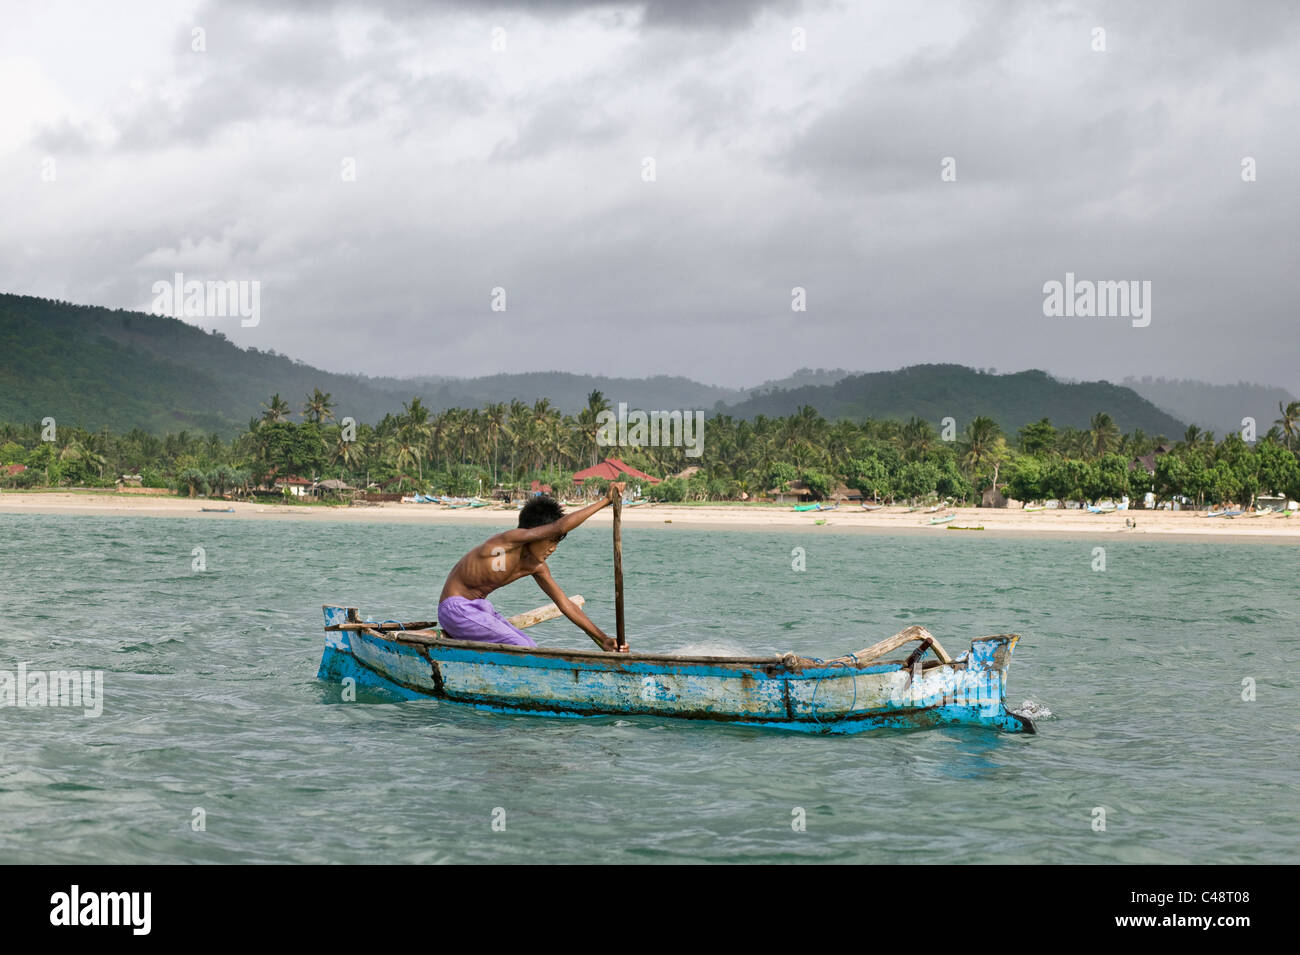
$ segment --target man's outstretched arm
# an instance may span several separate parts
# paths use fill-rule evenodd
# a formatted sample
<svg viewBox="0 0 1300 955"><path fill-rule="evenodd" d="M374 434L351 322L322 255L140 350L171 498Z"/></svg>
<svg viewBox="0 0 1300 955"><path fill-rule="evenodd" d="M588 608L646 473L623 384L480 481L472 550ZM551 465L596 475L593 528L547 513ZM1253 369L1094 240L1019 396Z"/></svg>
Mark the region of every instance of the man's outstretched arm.
<svg viewBox="0 0 1300 955"><path fill-rule="evenodd" d="M590 636L603 650L613 652L618 650L627 651L627 646L619 647L616 640L606 634L587 617L580 607L572 602L554 580L545 564L541 564L534 576L539 586L567 618Z"/></svg>
<svg viewBox="0 0 1300 955"><path fill-rule="evenodd" d="M565 515L558 521L532 528L516 528L503 533L504 540L511 543L527 543L532 541L553 539L569 532L579 526L600 509L611 504L616 494L622 496L626 486L625 482L615 482L610 484L605 498L581 509Z"/></svg>

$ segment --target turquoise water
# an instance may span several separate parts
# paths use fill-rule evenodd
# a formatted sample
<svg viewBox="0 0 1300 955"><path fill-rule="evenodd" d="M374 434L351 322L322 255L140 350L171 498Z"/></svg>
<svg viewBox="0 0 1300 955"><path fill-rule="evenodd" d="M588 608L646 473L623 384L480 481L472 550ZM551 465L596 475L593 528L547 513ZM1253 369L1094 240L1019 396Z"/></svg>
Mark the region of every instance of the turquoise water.
<svg viewBox="0 0 1300 955"><path fill-rule="evenodd" d="M494 715L434 701L396 702L365 694L354 704L314 678L322 645L320 604L345 602L381 619L431 616L446 570L489 531L481 527L0 515L0 668L105 670L102 716L61 708L0 708L0 858L13 862L706 862L1292 862L1300 845L1297 688L1300 554L1290 545L837 534L828 529L757 533L625 528L628 630L634 649L835 655L863 647L919 621L954 654L982 633L1023 633L1009 674L1008 704L1047 707L1037 737L958 728L825 738L647 718L576 720ZM575 531L550 561L561 587L586 596L593 619L613 630L608 528ZM524 580L497 594L497 607L510 614L547 602L537 587ZM541 644L582 647L588 638L561 619L534 629ZM792 547L805 548L807 571L792 571ZM1093 571L1093 547L1106 547L1106 571ZM1256 680L1256 701L1242 702L1243 678ZM205 549L207 571L193 572L193 548ZM1104 807L1106 830L1093 831L1094 807ZM796 808L806 815L806 832L792 829ZM192 828L199 808L207 830Z"/></svg>

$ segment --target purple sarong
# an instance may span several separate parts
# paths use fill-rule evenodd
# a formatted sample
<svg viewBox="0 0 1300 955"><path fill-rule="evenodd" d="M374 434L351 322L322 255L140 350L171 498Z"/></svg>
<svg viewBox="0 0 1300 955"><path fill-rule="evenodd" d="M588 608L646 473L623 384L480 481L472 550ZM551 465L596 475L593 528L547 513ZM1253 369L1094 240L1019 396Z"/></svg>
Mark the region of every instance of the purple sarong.
<svg viewBox="0 0 1300 955"><path fill-rule="evenodd" d="M437 614L439 626L447 636L455 639L533 647L538 646L526 633L515 627L485 599L471 600L462 596L452 596L439 603Z"/></svg>

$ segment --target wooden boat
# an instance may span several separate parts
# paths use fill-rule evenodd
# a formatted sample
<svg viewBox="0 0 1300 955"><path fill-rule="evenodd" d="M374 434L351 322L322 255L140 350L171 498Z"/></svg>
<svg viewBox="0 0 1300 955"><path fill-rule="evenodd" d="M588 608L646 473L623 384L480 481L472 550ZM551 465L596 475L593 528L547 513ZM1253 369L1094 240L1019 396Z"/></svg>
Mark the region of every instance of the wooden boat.
<svg viewBox="0 0 1300 955"><path fill-rule="evenodd" d="M797 512L805 512L819 510L819 505L815 503L813 504L808 504L794 505L793 510Z"/></svg>
<svg viewBox="0 0 1300 955"><path fill-rule="evenodd" d="M869 504L864 502L861 506L862 509L868 511L875 511L883 508L886 505L875 503Z"/></svg>
<svg viewBox="0 0 1300 955"><path fill-rule="evenodd" d="M923 513L936 513L947 508L947 503L941 503L925 509Z"/></svg>
<svg viewBox="0 0 1300 955"><path fill-rule="evenodd" d="M946 523L956 518L957 514L951 514L933 518L927 523L930 525L934 525Z"/></svg>
<svg viewBox="0 0 1300 955"><path fill-rule="evenodd" d="M233 507L225 508L217 508L205 507L200 510L206 513L235 513L235 509Z"/></svg>
<svg viewBox="0 0 1300 955"><path fill-rule="evenodd" d="M698 720L821 734L846 734L881 728L969 724L1017 732L1036 732L1032 719L1005 708L1006 671L1019 635L1005 634L973 639L969 650L953 660L924 627L913 626L860 652L828 660L786 654L761 657L680 656L650 653L613 654L598 650L530 648L455 640L443 636L431 621L407 624L363 621L356 609L325 605L325 646L318 674L319 680L378 688L406 699L432 698L495 712L570 717L637 715ZM552 605L525 616L544 619L559 612ZM905 659L885 659L909 644L917 644Z"/></svg>
<svg viewBox="0 0 1300 955"><path fill-rule="evenodd" d="M946 530L971 531L981 531L985 529L982 525L977 525L973 526L969 525L964 525L948 524Z"/></svg>

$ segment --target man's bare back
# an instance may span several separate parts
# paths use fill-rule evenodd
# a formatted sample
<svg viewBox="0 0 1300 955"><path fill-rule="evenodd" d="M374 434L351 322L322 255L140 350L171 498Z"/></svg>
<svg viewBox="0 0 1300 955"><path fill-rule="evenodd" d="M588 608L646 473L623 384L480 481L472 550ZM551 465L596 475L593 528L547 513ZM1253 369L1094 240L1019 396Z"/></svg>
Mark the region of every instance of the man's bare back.
<svg viewBox="0 0 1300 955"><path fill-rule="evenodd" d="M485 598L494 591L525 576L532 576L561 612L607 651L628 651L595 625L564 593L551 575L546 562L564 536L624 492L625 482L611 483L605 499L566 515L551 498L534 498L520 514L520 526L487 539L484 544L466 554L449 573L440 597L439 624L450 637L528 646L536 646L525 634L505 622Z"/></svg>

